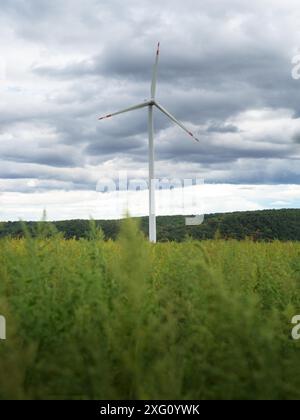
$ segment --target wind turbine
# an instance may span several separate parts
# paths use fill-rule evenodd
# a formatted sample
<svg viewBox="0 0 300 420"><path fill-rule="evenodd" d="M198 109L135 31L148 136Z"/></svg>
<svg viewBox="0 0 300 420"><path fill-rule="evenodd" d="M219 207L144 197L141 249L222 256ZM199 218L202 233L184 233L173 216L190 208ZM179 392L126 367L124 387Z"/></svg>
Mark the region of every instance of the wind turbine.
<svg viewBox="0 0 300 420"><path fill-rule="evenodd" d="M153 115L153 108L154 106L168 117L172 121L184 130L189 135L194 138L195 141L200 142L189 129L188 129L155 100L156 96L157 73L160 50L160 43L158 43L155 62L153 69L153 73L151 87L151 96L150 100L117 112L100 117L99 120L102 120L108 118L124 113L136 110L141 108L148 107L148 127L149 149L149 238L150 242L156 243L156 226L155 203L155 183L154 160L154 138Z"/></svg>

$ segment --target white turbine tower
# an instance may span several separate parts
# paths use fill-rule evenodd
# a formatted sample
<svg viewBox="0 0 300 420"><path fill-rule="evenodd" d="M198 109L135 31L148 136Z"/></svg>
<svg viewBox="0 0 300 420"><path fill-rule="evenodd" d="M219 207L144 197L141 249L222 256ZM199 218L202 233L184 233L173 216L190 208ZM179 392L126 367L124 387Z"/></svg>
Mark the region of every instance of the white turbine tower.
<svg viewBox="0 0 300 420"><path fill-rule="evenodd" d="M156 226L155 203L155 183L154 160L154 140L153 117L153 108L154 106L168 117L172 121L180 127L198 142L199 141L190 130L189 130L156 101L156 91L157 73L160 48L160 44L158 43L156 58L154 66L151 87L151 98L150 100L131 107L99 118L100 120L112 117L124 113L136 110L141 108L148 107L148 125L149 147L149 241L155 243L156 241Z"/></svg>

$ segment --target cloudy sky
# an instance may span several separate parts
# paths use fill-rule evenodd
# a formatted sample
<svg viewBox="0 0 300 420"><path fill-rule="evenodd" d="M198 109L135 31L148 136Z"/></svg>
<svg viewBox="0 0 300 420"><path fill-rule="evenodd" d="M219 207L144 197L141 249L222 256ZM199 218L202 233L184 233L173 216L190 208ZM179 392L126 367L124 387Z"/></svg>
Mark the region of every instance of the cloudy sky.
<svg viewBox="0 0 300 420"><path fill-rule="evenodd" d="M298 0L255 0L251 2L238 0L166 0L162 1L128 0L2 0L0 14L0 220L40 219L43 209L47 209L49 220L79 217L118 217L114 196L96 191L97 182L105 177L118 178L118 171L127 171L129 178L147 179L147 114L144 109L100 122L96 117L143 101L149 97L149 84L157 41L162 42L157 93L159 101L199 136L200 144L193 142L186 134L155 111L156 151L156 173L158 178L200 178L206 183L196 194L202 194L205 212L288 207L300 207L300 80L292 77L300 50L300 12ZM147 214L146 197L143 192L131 193L130 211L135 214ZM174 210L174 196L170 211L177 212L183 207L181 201ZM160 207L160 213L168 213L169 209Z"/></svg>

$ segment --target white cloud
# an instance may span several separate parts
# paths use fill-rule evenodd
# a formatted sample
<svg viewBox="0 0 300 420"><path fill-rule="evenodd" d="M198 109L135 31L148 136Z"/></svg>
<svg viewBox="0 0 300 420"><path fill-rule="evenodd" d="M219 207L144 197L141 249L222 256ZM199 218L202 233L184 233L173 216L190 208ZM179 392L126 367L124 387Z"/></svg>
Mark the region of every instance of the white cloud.
<svg viewBox="0 0 300 420"><path fill-rule="evenodd" d="M129 192L101 193L94 191L72 191L66 192L57 190L41 193L29 193L7 192L0 195L1 204L0 209L0 220L4 221L13 220L40 220L45 209L49 220L60 220L81 218L86 219L92 217L96 219L117 219L123 217L127 210L134 216L148 215L148 191ZM253 210L258 210L266 208L293 207L300 207L300 185L234 185L226 184L208 185L204 184L188 188L184 191L185 199L183 199L182 190L164 191L157 192L157 215L184 214L206 214L220 212L227 212Z"/></svg>

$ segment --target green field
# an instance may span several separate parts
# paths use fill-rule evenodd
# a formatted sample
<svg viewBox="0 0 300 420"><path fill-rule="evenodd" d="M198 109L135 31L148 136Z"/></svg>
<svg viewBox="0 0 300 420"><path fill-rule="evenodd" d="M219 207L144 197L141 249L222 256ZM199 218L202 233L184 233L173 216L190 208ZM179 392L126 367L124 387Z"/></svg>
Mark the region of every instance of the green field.
<svg viewBox="0 0 300 420"><path fill-rule="evenodd" d="M42 399L46 398L99 399L300 399L300 342L291 339L292 317L300 313L300 242L257 243L250 241L214 240L150 245L131 220L127 220L122 226L120 238L116 241L104 241L100 232L91 226L90 239L66 240L57 234L50 235L41 228L38 238L13 239L3 238L0 242L0 314L7 318L7 341L0 341L0 399Z"/></svg>

